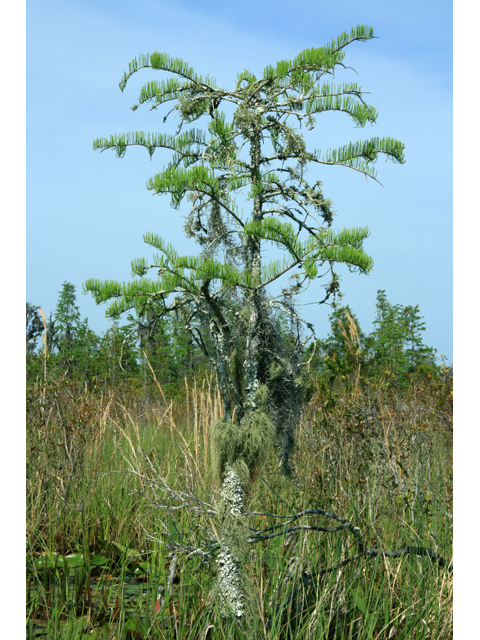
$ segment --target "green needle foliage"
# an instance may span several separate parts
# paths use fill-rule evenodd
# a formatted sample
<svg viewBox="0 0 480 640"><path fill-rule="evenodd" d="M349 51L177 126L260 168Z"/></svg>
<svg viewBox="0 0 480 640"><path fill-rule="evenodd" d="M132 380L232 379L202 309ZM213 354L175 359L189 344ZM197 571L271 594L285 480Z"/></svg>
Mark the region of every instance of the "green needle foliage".
<svg viewBox="0 0 480 640"><path fill-rule="evenodd" d="M187 200L192 204L185 223L185 235L196 239L201 251L196 255L182 257L165 240L150 232L143 239L159 252L151 262L141 258L132 262L133 282L121 283L91 279L84 284L98 303L111 301L107 313L112 318L134 308L140 316L152 309L161 316L183 308L186 328L216 370L224 407L224 428L239 431L226 448L216 453L217 466L228 479L222 494L234 513L239 509L236 499L247 487L237 464L253 442L269 447L268 433L275 432L284 473L289 473L295 430L306 395L301 366L304 343L299 318L294 305L295 298L318 276L320 268L330 274L323 302L338 291L338 278L333 270L336 263L347 264L352 271L368 274L374 264L362 246L369 233L367 228L332 230L333 204L323 196L320 180L311 185L305 178L307 165L341 165L377 180L374 164L380 154L402 164L404 144L392 138L373 138L331 150L308 149L300 127L312 130L318 115L332 110L349 114L357 128L376 123L377 111L365 101L362 89L355 83L333 84L328 78L344 67L345 47L356 41L364 42L375 37L371 27L359 25L322 47L306 49L294 58L266 67L259 78L246 69L238 75L233 89L220 89L211 78L198 75L185 61L159 52L139 56L131 62L119 85L123 92L131 75L145 68L169 73L168 80L150 81L141 89L139 99L132 109L149 103L152 110L172 101L163 123L173 114L179 123L175 134L132 132L94 140L94 150L112 150L121 158L129 146L146 147L151 159L158 148L172 151L170 162L147 182L147 188L158 195L168 194L175 211ZM226 607L242 618L244 595L231 586ZM271 245L284 252L282 259L262 264L262 247ZM255 445L245 461L250 476L263 458ZM238 577L223 575L224 584L242 584ZM283 293L275 298L268 287L278 282ZM249 214L238 208L238 197L246 198ZM282 316L289 324L287 336L282 328ZM214 429L218 443L226 440L218 435L219 424ZM201 121L202 128L186 128ZM242 556L241 551L230 550L233 555Z"/></svg>

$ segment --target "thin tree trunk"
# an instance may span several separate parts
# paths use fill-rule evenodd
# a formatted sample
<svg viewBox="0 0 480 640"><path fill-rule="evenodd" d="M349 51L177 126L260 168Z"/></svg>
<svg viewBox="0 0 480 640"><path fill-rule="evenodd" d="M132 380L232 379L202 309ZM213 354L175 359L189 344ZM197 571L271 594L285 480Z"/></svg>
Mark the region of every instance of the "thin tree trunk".
<svg viewBox="0 0 480 640"><path fill-rule="evenodd" d="M218 558L217 586L223 615L238 622L247 636L251 623L251 616L248 604L248 581L245 571L245 561L247 549L247 537L241 518L243 511L244 488L235 464L226 466L222 487L222 496L220 542L221 547ZM245 383L243 407L238 407L241 411L241 421L237 415L239 424L257 409L255 398L259 383L260 334L262 309L261 293L253 289L261 280L261 248L259 239L249 238L247 247L246 266L251 275L252 290L247 301L249 313L249 323L246 341L246 354L244 362ZM252 181L254 186L262 181L259 170L260 162L260 134L259 130L252 135L250 151ZM253 212L253 221L260 221L262 217L262 199L261 192L257 191L254 197Z"/></svg>
<svg viewBox="0 0 480 640"><path fill-rule="evenodd" d="M243 505L244 491L239 477L232 467L228 466L225 475L222 488L223 512L224 516L220 538L221 548L218 558L217 584L222 614L228 618L232 618L245 626L247 608L244 578L244 551L241 538L241 531L242 523L238 520L243 512Z"/></svg>

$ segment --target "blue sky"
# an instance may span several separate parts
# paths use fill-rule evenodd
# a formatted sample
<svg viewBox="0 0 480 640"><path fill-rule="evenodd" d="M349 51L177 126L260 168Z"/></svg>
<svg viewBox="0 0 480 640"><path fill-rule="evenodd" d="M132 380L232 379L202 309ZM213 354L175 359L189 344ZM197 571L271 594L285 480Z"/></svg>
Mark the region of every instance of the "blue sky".
<svg viewBox="0 0 480 640"><path fill-rule="evenodd" d="M375 260L374 272L366 278L341 269L343 300L356 314L364 331L372 331L377 290L384 289L391 303L419 306L428 326L423 340L453 362L452 327L452 98L452 4L444 1L359 2L265 1L230 2L177 0L173 2L146 0L108 2L102 1L27 0L27 47L26 70L27 111L26 254L26 299L49 313L54 310L63 281L76 285L81 313L97 333L108 328L104 306L97 307L90 296L80 294L86 278L129 280L131 258L152 255L141 236L149 230L169 239L182 253L195 250L182 236L183 215L170 208L169 199L150 195L144 182L168 162L168 155L155 154L151 162L145 149L130 149L122 161L112 153L92 152L93 139L130 130L162 131L162 115L143 109L131 112L141 85L162 75L148 71L134 75L122 95L117 84L132 58L141 53L163 51L186 60L198 73L215 77L218 84L230 88L242 69L260 73L267 64L292 57L307 47L320 46L356 24L372 24L378 39L365 43L355 43L347 48L346 64L357 70L339 73L336 82L356 81L370 95L366 98L380 113L375 128L354 129L348 116L328 113L317 119L313 145L323 150L374 136L391 136L405 142L406 165L378 162L377 169L382 186L342 167L323 167L309 177L322 180L324 195L332 199L336 213L334 228L368 226L371 234L364 247ZM309 305L301 313L314 324L320 338L328 333L328 306ZM302 302L320 298L313 293Z"/></svg>

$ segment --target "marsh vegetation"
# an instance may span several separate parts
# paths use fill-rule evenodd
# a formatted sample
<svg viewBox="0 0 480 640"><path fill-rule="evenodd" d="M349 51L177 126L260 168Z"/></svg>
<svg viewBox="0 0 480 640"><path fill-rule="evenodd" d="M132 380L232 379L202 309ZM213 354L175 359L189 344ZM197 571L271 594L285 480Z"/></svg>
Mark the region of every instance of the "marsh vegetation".
<svg viewBox="0 0 480 640"><path fill-rule="evenodd" d="M221 488L212 471L210 425L223 414L215 379L205 377L202 382L185 385L172 401L157 388L157 398L144 402L140 393L100 389L65 378L30 387L27 408L27 638L225 638L238 636L238 628L223 621L212 594L216 570L215 556L217 548L216 511ZM272 447L267 463L247 494L244 521L249 537L249 553L245 561L251 585L256 638L452 638L452 449L451 376L430 375L413 382L408 390L399 392L388 381L347 386L339 379L328 395L319 380L301 420L293 464L295 471L293 481L278 474L278 454ZM377 555L359 554L358 534L365 550L378 550ZM403 550L404 555L389 557L384 551Z"/></svg>

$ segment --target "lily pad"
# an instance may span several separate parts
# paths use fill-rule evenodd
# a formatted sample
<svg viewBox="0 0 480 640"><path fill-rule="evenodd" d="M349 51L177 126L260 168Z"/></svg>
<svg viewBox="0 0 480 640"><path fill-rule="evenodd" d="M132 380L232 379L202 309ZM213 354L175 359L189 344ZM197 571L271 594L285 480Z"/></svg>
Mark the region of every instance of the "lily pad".
<svg viewBox="0 0 480 640"><path fill-rule="evenodd" d="M80 567L84 567L86 563L84 554L79 552L63 556L56 552L48 552L43 554L33 562L36 569L52 568L50 569L59 568L71 570ZM97 554L90 558L90 567L97 567L105 565L109 563L109 559L103 555Z"/></svg>
<svg viewBox="0 0 480 640"><path fill-rule="evenodd" d="M65 568L66 563L64 557L58 553L54 552L48 552L43 554L33 562L37 569L50 568Z"/></svg>
<svg viewBox="0 0 480 640"><path fill-rule="evenodd" d="M81 553L74 553L66 556L65 555L65 560L67 561L69 569L84 566L85 562L84 555Z"/></svg>
<svg viewBox="0 0 480 640"><path fill-rule="evenodd" d="M97 566L101 566L105 565L109 563L109 559L101 554L97 554L90 558L90 564L92 567Z"/></svg>
<svg viewBox="0 0 480 640"><path fill-rule="evenodd" d="M119 543L112 541L111 540L110 545L114 547L116 551L123 555L127 558L135 558L141 557L141 553L137 550L131 549Z"/></svg>

